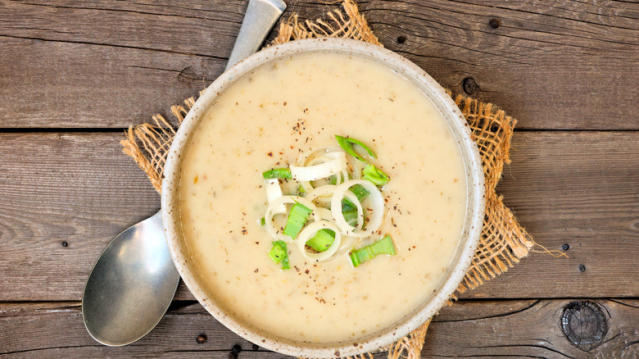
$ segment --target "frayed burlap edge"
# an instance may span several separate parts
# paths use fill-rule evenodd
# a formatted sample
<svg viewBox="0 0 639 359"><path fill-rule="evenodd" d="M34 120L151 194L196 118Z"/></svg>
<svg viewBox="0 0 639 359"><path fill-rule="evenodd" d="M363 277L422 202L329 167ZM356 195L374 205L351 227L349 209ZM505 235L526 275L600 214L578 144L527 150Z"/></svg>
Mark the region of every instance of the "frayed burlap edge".
<svg viewBox="0 0 639 359"><path fill-rule="evenodd" d="M365 18L359 11L356 4L351 0L347 0L342 3L342 10L337 9L326 13L323 18L320 18L313 21L307 20L300 22L296 13L294 14L285 21L281 23L276 36L270 45L275 45L285 43L294 40L322 37L346 38L364 41L378 45L383 46L368 24Z"/></svg>
<svg viewBox="0 0 639 359"><path fill-rule="evenodd" d="M506 115L504 111L489 103L485 103L457 94L455 101L467 120L471 130L471 136L477 145L479 150L485 177L486 201L485 216L479 244L471 263L469 270L458 288L458 293L462 293L467 290L472 289L505 272L522 258L528 255L529 251L535 244L532 238L517 221L511 211L504 204L501 196L496 194L496 187L501 177L504 164L510 163L510 148L516 120Z"/></svg>
<svg viewBox="0 0 639 359"><path fill-rule="evenodd" d="M153 123L145 123L131 127L125 132L126 138L120 142L123 147L123 152L133 158L140 168L145 172L154 188L159 193L161 190L162 174L167 154L174 135L176 134L176 128L160 114L156 114L152 116ZM184 100L184 106L180 105L174 105L170 107L171 112L176 119L179 127L179 125L195 102L195 96Z"/></svg>
<svg viewBox="0 0 639 359"><path fill-rule="evenodd" d="M456 300L456 295L472 289L505 272L530 252L532 247L536 245L531 236L517 221L512 212L504 204L501 196L497 195L495 189L501 177L504 164L510 163L509 151L516 120L494 105L457 94L453 99L466 118L472 131L472 137L479 149L484 170L486 185L486 211L480 242L468 271L452 300ZM332 37L351 38L379 45L381 44L352 0L344 0L341 5L341 9L332 10L322 19L300 21L296 14L281 23L272 44L279 44L294 40L318 37ZM160 193L163 167L169 147L176 130L162 115L157 114L152 117L154 123L146 123L129 128L126 132L126 139L122 140L123 152L131 157L147 175L155 189ZM430 319L416 330L388 347L388 359L419 359ZM171 106L171 112L179 125L195 102L195 96L185 100L183 105ZM371 352L354 357L358 359L372 358Z"/></svg>

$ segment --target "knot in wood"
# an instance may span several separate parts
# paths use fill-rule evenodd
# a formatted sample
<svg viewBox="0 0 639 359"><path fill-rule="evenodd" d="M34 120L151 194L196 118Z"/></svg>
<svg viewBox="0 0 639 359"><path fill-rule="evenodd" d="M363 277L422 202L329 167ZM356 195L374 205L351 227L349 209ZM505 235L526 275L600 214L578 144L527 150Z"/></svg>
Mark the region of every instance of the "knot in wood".
<svg viewBox="0 0 639 359"><path fill-rule="evenodd" d="M576 301L568 304L564 309L561 320L562 331L573 346L587 352L601 345L607 333L608 327L606 316L600 306L594 302L586 301Z"/></svg>
<svg viewBox="0 0 639 359"><path fill-rule="evenodd" d="M191 66L187 66L178 73L177 77L178 81L183 82L203 81L203 76L198 75Z"/></svg>

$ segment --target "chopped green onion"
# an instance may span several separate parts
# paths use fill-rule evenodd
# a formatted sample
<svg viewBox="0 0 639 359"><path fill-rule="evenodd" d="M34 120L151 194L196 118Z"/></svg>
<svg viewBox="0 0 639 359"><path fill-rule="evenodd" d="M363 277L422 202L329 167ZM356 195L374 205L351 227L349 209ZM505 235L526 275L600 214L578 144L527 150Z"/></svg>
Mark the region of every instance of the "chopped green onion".
<svg viewBox="0 0 639 359"><path fill-rule="evenodd" d="M279 240L281 241L272 241L273 246L269 253L270 258L277 264L282 264L282 269L288 269L290 268L288 255L287 246L286 242Z"/></svg>
<svg viewBox="0 0 639 359"><path fill-rule="evenodd" d="M356 139L337 135L335 137L338 143L344 150L346 152L355 158L361 161L366 162L366 160L359 154L355 151L353 145L357 145L363 148L371 157L376 158L377 157L374 151L361 141Z"/></svg>
<svg viewBox="0 0 639 359"><path fill-rule="evenodd" d="M360 185L359 184L351 187L351 193L352 191L360 202L368 196L369 192ZM353 211L357 212L357 208L354 203L353 203L349 200L345 198L342 201L342 211L344 212Z"/></svg>
<svg viewBox="0 0 639 359"><path fill-rule="evenodd" d="M354 227L357 225L357 221L358 217L357 210L353 210L345 211L343 210L342 212L345 220L350 226Z"/></svg>
<svg viewBox="0 0 639 359"><path fill-rule="evenodd" d="M273 168L273 169L263 172L263 178L266 179L280 178L285 179L289 179L292 177L291 172L289 168Z"/></svg>
<svg viewBox="0 0 639 359"><path fill-rule="evenodd" d="M390 181L390 177L385 173L371 164L367 164L364 168L362 172L364 179L369 181L378 186L382 186L386 184Z"/></svg>
<svg viewBox="0 0 639 359"><path fill-rule="evenodd" d="M335 237L335 232L331 230L327 229L320 229L311 239L306 242L306 245L318 252L323 252L327 250L331 246L334 241Z"/></svg>
<svg viewBox="0 0 639 359"><path fill-rule="evenodd" d="M365 198L367 197L369 193L362 185L358 184L356 184L350 188L350 191L354 193L360 202Z"/></svg>
<svg viewBox="0 0 639 359"><path fill-rule="evenodd" d="M260 225L263 226L264 226L266 222L265 221L265 217L261 217L260 221Z"/></svg>
<svg viewBox="0 0 639 359"><path fill-rule="evenodd" d="M350 254L350 258L352 263L354 267L356 267L363 263L372 259L381 254L394 255L396 254L396 252L392 239L390 235L386 235L381 239L371 244L356 250L353 250Z"/></svg>
<svg viewBox="0 0 639 359"><path fill-rule="evenodd" d="M357 208L354 203L347 199L343 199L342 202L342 213L344 216L345 221L350 225L354 227L357 225L357 221L358 215Z"/></svg>
<svg viewBox="0 0 639 359"><path fill-rule="evenodd" d="M358 216L357 212L357 208L354 203L346 198L342 200L342 212L344 216L345 221L350 225L354 227L357 225L357 220ZM368 196L369 192L361 185L358 184L351 187L350 189L355 195L360 202Z"/></svg>
<svg viewBox="0 0 639 359"><path fill-rule="evenodd" d="M357 208L354 203L349 200L345 198L342 201L342 212L349 212L353 211L357 212Z"/></svg>
<svg viewBox="0 0 639 359"><path fill-rule="evenodd" d="M301 196L305 195L306 191L303 186L299 185L297 189L297 193Z"/></svg>
<svg viewBox="0 0 639 359"><path fill-rule="evenodd" d="M337 177L334 175L333 175L329 177L329 184L334 185L338 184L337 183Z"/></svg>
<svg viewBox="0 0 639 359"><path fill-rule="evenodd" d="M295 203L291 208L288 217L283 233L295 239L305 224L309 216L313 211L300 203Z"/></svg>

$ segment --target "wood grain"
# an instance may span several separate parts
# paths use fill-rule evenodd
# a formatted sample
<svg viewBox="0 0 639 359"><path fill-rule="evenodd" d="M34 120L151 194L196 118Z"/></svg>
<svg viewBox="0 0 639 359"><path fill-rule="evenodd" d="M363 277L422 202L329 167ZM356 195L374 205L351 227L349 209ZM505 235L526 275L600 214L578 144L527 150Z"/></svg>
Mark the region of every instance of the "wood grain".
<svg viewBox="0 0 639 359"><path fill-rule="evenodd" d="M543 297L550 293L555 297L570 296L638 296L639 276L633 255L639 248L639 139L638 132L525 132L515 134L512 149L512 165L505 168L503 180L497 191L504 195L505 202L538 243L552 249L560 250L565 245L569 245L568 259L557 259L547 255L533 254L500 278L476 289L470 295L475 298L504 297Z"/></svg>
<svg viewBox="0 0 639 359"><path fill-rule="evenodd" d="M639 140L638 132L522 132L515 135L513 146L513 165L506 168L504 181L500 188L507 202L539 243L551 249L561 249L563 244L569 244L568 259L559 259L535 252L502 277L465 294L465 298L623 297L639 296L639 276L633 254L639 251ZM130 159L119 152L120 133L31 133L27 134L0 134L0 192L3 198L0 204L0 301L61 300L79 300L85 281L94 262L110 239L124 228L153 213L159 206L159 198ZM181 287L177 298L192 299L188 291Z"/></svg>
<svg viewBox="0 0 639 359"><path fill-rule="evenodd" d="M639 350L636 345L637 337L636 325L639 313L636 300L619 301L615 300L603 300L595 301L606 317L608 329L602 343L588 352L582 351L571 344L564 335L560 325L564 308L574 300L530 300L532 301L474 302L459 303L443 310L441 314L435 318L428 333L422 357L434 358L455 357L464 357L477 358L481 357L544 358L633 358L639 356ZM588 328L580 328L586 333Z"/></svg>
<svg viewBox="0 0 639 359"><path fill-rule="evenodd" d="M634 328L639 318L639 300L599 300L595 303L604 313L608 328L602 344L588 352L581 351L570 343L561 331L560 320L564 309L572 300L525 300L461 302L443 309L430 326L422 358L467 357L569 358L633 358L639 355L637 344L639 335ZM190 302L177 302L156 328L147 337L129 346L118 348L101 347L88 336L83 326L80 304L76 302L32 303L0 304L0 358L12 359L36 357L40 358L81 357L148 358L280 358L285 356L270 352L242 339L225 328L209 315L199 304ZM206 342L199 344L196 339L200 335L206 336ZM242 349L234 357L232 349L236 345Z"/></svg>
<svg viewBox="0 0 639 359"><path fill-rule="evenodd" d="M33 133L29 134L0 134L0 192L2 196L0 203L0 288L0 300L67 299L79 299L88 273L109 240L126 227L154 213L159 207L159 197L135 164L121 153L118 142L123 134L90 134L86 133L54 134Z"/></svg>
<svg viewBox="0 0 639 359"><path fill-rule="evenodd" d="M59 42L6 38L0 37L0 62L3 68L0 83L0 127L59 127L66 128L99 127L126 127L134 123L149 121L152 113L167 113L169 107L193 95L206 86L222 71L225 61L214 58L181 54L169 54L141 49Z"/></svg>
<svg viewBox="0 0 639 359"><path fill-rule="evenodd" d="M417 0L387 1L369 1L361 6L375 32L386 46L406 56L417 63L445 86L462 93L465 79L471 78L478 85L471 94L479 99L497 104L519 120L519 127L533 129L638 129L639 121L630 118L637 91L632 89L639 78L636 69L639 62L639 4L631 2L596 1L588 2L561 0L525 4L507 1L421 1ZM402 44L398 43L398 34L406 38Z"/></svg>
<svg viewBox="0 0 639 359"><path fill-rule="evenodd" d="M406 56L430 73L445 86L459 92L466 90L480 99L496 103L520 120L520 128L537 129L639 129L639 120L634 112L639 74L639 3L628 1L581 1L559 0L526 4L504 0L480 1L465 0L399 1L370 0L360 2L360 7L385 46ZM184 4L166 0L130 2L103 0L86 3L69 0L31 1L3 1L0 11L0 128L46 127L51 128L123 128L142 121L197 92L219 74L230 51L242 17L245 1L199 0ZM298 12L305 18L317 18L328 8L312 0L290 1L288 13Z"/></svg>

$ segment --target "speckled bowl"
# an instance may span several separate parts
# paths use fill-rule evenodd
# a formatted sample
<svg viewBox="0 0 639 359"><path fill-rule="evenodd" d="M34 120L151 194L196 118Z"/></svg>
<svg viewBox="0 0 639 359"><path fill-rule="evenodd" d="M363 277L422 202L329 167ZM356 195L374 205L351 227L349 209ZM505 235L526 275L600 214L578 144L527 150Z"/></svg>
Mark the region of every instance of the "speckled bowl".
<svg viewBox="0 0 639 359"><path fill-rule="evenodd" d="M439 84L419 67L402 56L381 47L358 41L342 39L312 39L296 41L268 48L253 55L238 63L213 82L197 101L184 120L171 146L165 167L161 198L163 221L173 260L182 278L195 297L217 320L242 337L263 347L285 354L301 357L321 358L326 357L349 356L379 349L406 335L418 327L442 308L463 278L478 244L484 213L484 181L483 172L477 148L470 136L470 130L461 112ZM335 52L367 57L385 65L418 86L442 114L458 144L465 166L467 189L467 210L462 238L458 246L452 266L443 283L422 305L408 315L400 319L393 325L354 342L346 340L338 343L317 345L281 339L237 320L228 314L206 293L189 263L190 259L181 238L180 225L176 207L177 187L179 183L181 155L200 119L219 94L237 79L253 69L279 58L310 52Z"/></svg>

